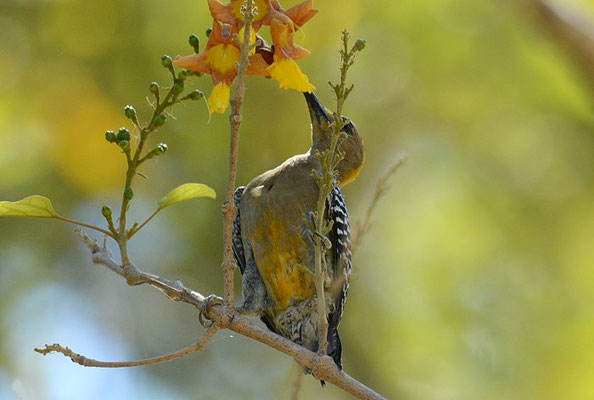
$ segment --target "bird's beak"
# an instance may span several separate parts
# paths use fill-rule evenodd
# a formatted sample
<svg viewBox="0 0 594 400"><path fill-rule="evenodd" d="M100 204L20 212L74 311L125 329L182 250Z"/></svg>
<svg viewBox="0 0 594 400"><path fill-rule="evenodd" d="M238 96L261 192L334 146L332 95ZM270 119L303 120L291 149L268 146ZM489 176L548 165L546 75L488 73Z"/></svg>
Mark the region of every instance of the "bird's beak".
<svg viewBox="0 0 594 400"><path fill-rule="evenodd" d="M327 112L325 108L320 102L316 95L312 91L311 93L305 92L304 95L306 99L310 113L312 123L316 123L318 125L322 125L323 121L330 124L331 119Z"/></svg>

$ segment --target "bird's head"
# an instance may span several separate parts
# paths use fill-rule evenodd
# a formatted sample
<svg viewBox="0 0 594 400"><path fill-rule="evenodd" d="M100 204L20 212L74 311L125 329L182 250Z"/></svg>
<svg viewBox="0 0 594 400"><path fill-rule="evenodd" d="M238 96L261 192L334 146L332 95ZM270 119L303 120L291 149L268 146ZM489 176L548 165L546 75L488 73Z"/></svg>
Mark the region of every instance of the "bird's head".
<svg viewBox="0 0 594 400"><path fill-rule="evenodd" d="M345 134L340 136L337 147L339 151L344 153L344 157L337 167L341 186L357 177L364 160L364 147L362 138L355 124L346 117L341 116L343 122L347 122L342 131ZM312 129L312 152L318 151L322 152L330 147L332 135L334 130L334 120L332 114L320 102L316 95L313 93L304 93L308 106L310 114Z"/></svg>

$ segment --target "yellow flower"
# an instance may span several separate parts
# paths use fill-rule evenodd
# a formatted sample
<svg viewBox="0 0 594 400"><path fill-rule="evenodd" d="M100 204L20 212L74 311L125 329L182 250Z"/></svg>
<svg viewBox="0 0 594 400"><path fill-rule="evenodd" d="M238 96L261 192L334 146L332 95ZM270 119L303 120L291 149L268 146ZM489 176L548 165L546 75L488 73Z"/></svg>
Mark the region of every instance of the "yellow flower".
<svg viewBox="0 0 594 400"><path fill-rule="evenodd" d="M250 34L249 45L251 46L255 43L256 39L256 31L252 28L250 28ZM238 36L239 42L243 44L244 32L244 27L242 27L239 31ZM255 54L256 49L252 48L250 51L249 55L251 55ZM240 57L240 53L239 56L238 61Z"/></svg>
<svg viewBox="0 0 594 400"><path fill-rule="evenodd" d="M253 5L258 9L250 30L249 44L254 45L259 38L261 42L250 51L246 74L270 77L278 81L281 88L310 92L315 88L294 61L310 54L307 50L293 43L294 34L299 31L301 26L311 19L318 11L312 8L314 0L306 0L285 11L277 0L253 0ZM213 20L213 29L202 53L176 58L174 65L190 70L210 74L215 85L208 101L211 113L224 113L228 105L231 87L237 76L238 70L237 65L241 57L240 45L234 38L236 33L241 43L244 35L244 17L240 12L245 0L231 0L225 4L218 0L207 0ZM263 26L270 26L270 34L274 45L270 47L263 39L255 34Z"/></svg>
<svg viewBox="0 0 594 400"><path fill-rule="evenodd" d="M240 50L235 46L227 44L217 44L210 48L206 56L206 61L209 63L211 70L224 74L237 69L237 63L240 59Z"/></svg>
<svg viewBox="0 0 594 400"><path fill-rule="evenodd" d="M257 7L257 13L254 18L253 22L258 22L263 19L267 15L268 11L268 1L264 0L254 0L252 4L255 7ZM246 3L242 0L232 0L230 4L233 14L238 20L243 21L245 16L241 13L241 9Z"/></svg>
<svg viewBox="0 0 594 400"><path fill-rule="evenodd" d="M226 85L223 81L214 86L213 90L208 100L211 114L214 112L222 114L224 113L228 105L230 96L230 86Z"/></svg>
<svg viewBox="0 0 594 400"><path fill-rule="evenodd" d="M316 89L309 81L307 77L293 60L285 58L279 58L275 57L275 60L267 69L271 77L279 82L279 87L286 89L294 89L303 92L311 92Z"/></svg>

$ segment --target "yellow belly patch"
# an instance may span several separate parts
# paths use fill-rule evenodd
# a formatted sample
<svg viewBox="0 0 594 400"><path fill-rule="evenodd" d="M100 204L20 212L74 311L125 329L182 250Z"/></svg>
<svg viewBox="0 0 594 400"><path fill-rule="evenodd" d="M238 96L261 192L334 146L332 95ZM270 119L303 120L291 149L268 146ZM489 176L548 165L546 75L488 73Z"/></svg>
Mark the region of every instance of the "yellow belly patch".
<svg viewBox="0 0 594 400"><path fill-rule="evenodd" d="M262 279L268 292L275 304L276 312L281 312L294 302L310 298L315 295L315 286L313 278L313 274L307 265L308 255L307 245L301 236L296 230L288 235L283 224L279 222L270 224L258 234L261 253L256 256L256 263Z"/></svg>

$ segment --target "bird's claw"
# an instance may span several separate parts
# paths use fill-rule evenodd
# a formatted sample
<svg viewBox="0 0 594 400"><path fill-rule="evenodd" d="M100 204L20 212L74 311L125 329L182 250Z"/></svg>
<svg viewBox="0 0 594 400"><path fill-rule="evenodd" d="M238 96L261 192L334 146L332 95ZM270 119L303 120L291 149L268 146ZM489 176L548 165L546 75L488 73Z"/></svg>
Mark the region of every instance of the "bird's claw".
<svg viewBox="0 0 594 400"><path fill-rule="evenodd" d="M326 250L332 249L332 244L330 240L325 236L317 232L315 218L315 214L313 211L309 211L305 217L306 223L304 229L304 231L312 237L317 236L321 240L323 245Z"/></svg>
<svg viewBox="0 0 594 400"><path fill-rule="evenodd" d="M330 250L332 248L332 244L330 240L327 237L320 234L316 232L312 232L314 236L315 236L319 237L322 242L323 245L326 250Z"/></svg>
<svg viewBox="0 0 594 400"><path fill-rule="evenodd" d="M204 299L203 304L203 308L199 314L199 321L203 327L208 328L213 325L213 321L208 318L207 315L211 307L217 305L224 305L223 299L213 294L211 294Z"/></svg>

